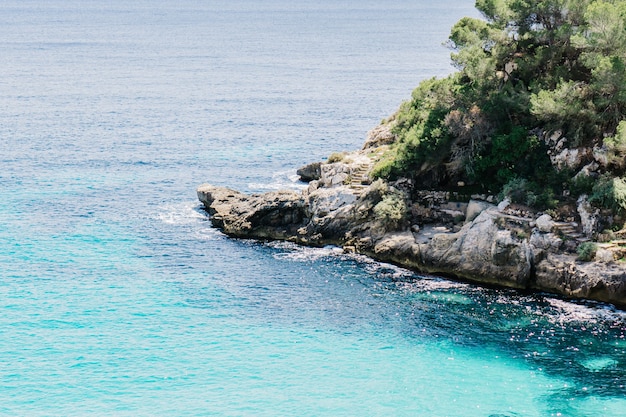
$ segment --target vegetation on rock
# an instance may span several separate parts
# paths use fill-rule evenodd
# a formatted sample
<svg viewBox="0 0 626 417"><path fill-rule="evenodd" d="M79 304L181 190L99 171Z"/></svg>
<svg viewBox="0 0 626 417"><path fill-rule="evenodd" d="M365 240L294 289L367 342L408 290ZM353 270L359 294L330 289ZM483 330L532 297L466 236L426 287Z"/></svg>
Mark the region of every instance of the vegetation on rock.
<svg viewBox="0 0 626 417"><path fill-rule="evenodd" d="M586 262L592 261L595 257L597 250L597 244L590 242L584 242L578 246L577 251L578 256L577 259L581 261Z"/></svg>
<svg viewBox="0 0 626 417"><path fill-rule="evenodd" d="M622 211L626 208L626 99L626 0L477 0L476 6L485 19L463 18L452 29L449 39L453 63L459 71L443 79L430 79L423 82L413 91L411 100L404 103L388 122L397 139L374 169L374 176L389 179L410 177L416 187L441 188L462 182L485 191L509 193L528 205L543 208L554 206L562 195L574 198L583 193L591 195L590 201L599 206Z"/></svg>
<svg viewBox="0 0 626 417"><path fill-rule="evenodd" d="M397 191L386 189L382 197L382 200L373 207L373 213L375 218L383 223L386 228L393 230L400 228L406 219L408 210L403 194Z"/></svg>

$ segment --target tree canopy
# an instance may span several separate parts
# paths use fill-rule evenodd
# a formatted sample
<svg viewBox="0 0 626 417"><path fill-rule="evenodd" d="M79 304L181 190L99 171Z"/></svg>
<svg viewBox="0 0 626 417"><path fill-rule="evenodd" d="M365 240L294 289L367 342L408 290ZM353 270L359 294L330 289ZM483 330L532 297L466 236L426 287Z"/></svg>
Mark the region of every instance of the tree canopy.
<svg viewBox="0 0 626 417"><path fill-rule="evenodd" d="M461 181L495 191L511 180L524 180L540 189L561 193L563 187L574 188L571 178L575 174L555 165L549 156L563 148L603 149L610 160L599 173L619 177L626 171L626 115L626 0L477 0L476 5L484 19L465 17L453 26L448 43L452 51L452 62L459 71L443 79L430 79L420 84L413 92L411 101L404 102L391 122L398 141L376 168L376 175L389 178L410 177L422 186L439 187Z"/></svg>

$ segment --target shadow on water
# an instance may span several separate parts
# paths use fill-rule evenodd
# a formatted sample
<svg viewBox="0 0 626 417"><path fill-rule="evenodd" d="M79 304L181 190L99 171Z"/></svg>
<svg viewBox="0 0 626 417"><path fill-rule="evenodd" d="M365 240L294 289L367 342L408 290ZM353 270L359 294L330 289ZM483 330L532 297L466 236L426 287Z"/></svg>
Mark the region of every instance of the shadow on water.
<svg viewBox="0 0 626 417"><path fill-rule="evenodd" d="M455 284L436 278L411 275L397 279L380 274L376 278L378 282L382 279L389 292L406 298L404 315L409 323L403 330L408 337L417 338L427 337L447 340L461 346L495 351L514 359L524 361L532 368L572 383L549 395L560 402L564 398L607 397L625 398L626 391L626 313L600 303L563 300L547 294L524 295L512 290L481 288L466 284Z"/></svg>
<svg viewBox="0 0 626 417"><path fill-rule="evenodd" d="M568 381L567 385L548 394L554 401L562 404L563 398L582 399L587 397L626 398L626 313L601 303L564 300L548 294L521 294L513 290L484 288L434 277L418 275L396 267L377 263L361 257L341 254L338 250L329 249L315 250L274 243L270 244L275 258L308 264L312 268L327 275L327 279L339 279L352 285L351 294L326 289L325 297L338 297L334 313L344 318L356 314L360 321L377 320L381 328L392 328L405 337L420 341L431 340L442 341L467 348L475 348L526 362L531 369ZM329 262L333 268L325 267Z"/></svg>

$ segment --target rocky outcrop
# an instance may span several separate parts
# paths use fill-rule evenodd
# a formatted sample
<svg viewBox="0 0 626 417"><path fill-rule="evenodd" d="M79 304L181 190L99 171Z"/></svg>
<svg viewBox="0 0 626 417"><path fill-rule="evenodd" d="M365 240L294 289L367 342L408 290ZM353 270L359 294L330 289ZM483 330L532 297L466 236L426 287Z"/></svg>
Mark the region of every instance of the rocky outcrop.
<svg viewBox="0 0 626 417"><path fill-rule="evenodd" d="M519 289L528 288L532 269L532 252L527 241L519 239L509 230L499 228L497 221L500 217L496 209L490 209L483 212L474 220L464 225L461 230L455 233L447 232L435 234L424 243L420 235L421 231L416 234L404 232L385 235L374 247L373 253L367 253L378 259L406 266L420 271L441 274L481 283Z"/></svg>
<svg viewBox="0 0 626 417"><path fill-rule="evenodd" d="M250 238L291 240L305 220L305 206L303 197L299 193L287 191L272 192L261 195L248 195L223 187L217 187L206 184L198 188L197 192L198 196L211 216L212 224L230 236Z"/></svg>
<svg viewBox="0 0 626 417"><path fill-rule="evenodd" d="M536 266L535 278L531 288L538 290L561 294L569 297L589 299L610 302L626 308L626 271L623 266L616 263L582 262L576 262L573 256L562 254L554 254L541 260Z"/></svg>
<svg viewBox="0 0 626 417"><path fill-rule="evenodd" d="M583 234L588 238L593 238L597 235L600 230L600 216L599 214L600 210L592 207L588 200L588 198L585 194L579 197L577 204L577 210L581 220Z"/></svg>
<svg viewBox="0 0 626 417"><path fill-rule="evenodd" d="M296 173L300 178L303 182L308 182L320 179L321 175L321 168L322 162L315 162L306 165L298 169Z"/></svg>
<svg viewBox="0 0 626 417"><path fill-rule="evenodd" d="M375 148L380 147L394 143L397 139L396 135L391 131L392 125L391 123L382 123L370 131L368 133L366 141L362 149Z"/></svg>
<svg viewBox="0 0 626 417"><path fill-rule="evenodd" d="M571 297L593 299L626 307L626 268L605 258L604 263L584 263L576 261L575 256L563 253L564 240L555 233L554 223L549 216L535 219L522 218L505 213L506 206L500 208L485 202L472 202L464 205L466 220L459 225L414 224L410 206L406 205L404 217L396 218L397 213L390 212L389 201L399 202L404 194L397 188L378 181L362 189L356 189L346 184L322 186L317 182L303 192L273 192L257 195L246 195L230 189L204 184L197 189L198 197L210 214L213 225L230 236L261 239L286 240L307 245L321 246L331 244L341 246L344 250L368 255L375 259L397 264L422 272L434 273L478 283L518 289L546 291ZM449 210L431 206L431 212ZM442 197L436 194L432 201Z"/></svg>

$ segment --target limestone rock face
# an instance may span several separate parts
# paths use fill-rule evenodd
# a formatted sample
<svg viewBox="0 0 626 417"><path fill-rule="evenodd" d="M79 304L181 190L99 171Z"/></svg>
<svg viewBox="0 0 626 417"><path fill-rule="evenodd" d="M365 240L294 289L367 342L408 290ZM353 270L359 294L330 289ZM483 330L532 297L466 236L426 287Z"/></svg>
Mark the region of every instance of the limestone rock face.
<svg viewBox="0 0 626 417"><path fill-rule="evenodd" d="M567 255L550 255L536 265L536 276L532 288L565 295L569 297L590 299L612 303L622 306L626 306L626 270L618 265L592 262L585 263L577 262L573 256Z"/></svg>
<svg viewBox="0 0 626 417"><path fill-rule="evenodd" d="M311 182L309 181L319 180L321 176L321 168L322 162L315 162L306 165L298 169L296 173L299 175L301 180L305 182Z"/></svg>
<svg viewBox="0 0 626 417"><path fill-rule="evenodd" d="M491 209L483 211L473 222L467 224L457 233L435 235L430 243L421 250L424 265L433 271L439 271L470 280L514 288L526 288L531 274L532 253L527 241L518 239L512 235L511 230L500 230L495 221L500 216L496 210Z"/></svg>
<svg viewBox="0 0 626 417"><path fill-rule="evenodd" d="M213 225L221 229L227 234L238 237L248 237L274 239L290 239L295 233L298 227L302 226L305 217L303 197L298 193L287 191L272 192L261 195L246 195L230 189L204 184L197 189L198 198L204 205L211 216Z"/></svg>
<svg viewBox="0 0 626 417"><path fill-rule="evenodd" d="M593 150L589 148L569 148L561 149L557 148L560 152L550 155L552 164L560 169L564 169L567 168L575 170L586 164L589 160L593 158Z"/></svg>
<svg viewBox="0 0 626 417"><path fill-rule="evenodd" d="M596 262L600 262L609 263L615 261L614 252L610 250L603 248L598 248L596 252L595 259Z"/></svg>
<svg viewBox="0 0 626 417"><path fill-rule="evenodd" d="M396 135L391 132L391 124L380 124L370 131L368 132L367 139L362 149L374 148L394 143L396 139Z"/></svg>
<svg viewBox="0 0 626 417"><path fill-rule="evenodd" d="M626 306L626 268L606 257L599 262L582 263L560 251L564 241L552 232L552 220L548 218L535 220L536 227L528 237L519 237L505 222L512 217L491 206L480 207L479 214L456 232L446 231L445 227L423 227L396 231L389 228L388 224L374 215L374 208L382 199L388 188L372 185L358 192L348 186L315 188L301 193L291 191L271 192L260 195L246 195L230 189L204 184L197 189L198 196L210 215L214 226L235 237L287 240L303 244L318 246L332 244L343 246L345 250L366 254L376 259L394 263L420 271L440 274L486 284L519 289L531 289L556 293L571 297L592 299Z"/></svg>
<svg viewBox="0 0 626 417"><path fill-rule="evenodd" d="M586 237L591 238L595 236L599 231L600 225L600 221L599 210L592 207L588 200L586 195L582 195L577 202L577 210L581 219L583 233Z"/></svg>
<svg viewBox="0 0 626 417"><path fill-rule="evenodd" d="M484 201L474 200L470 200L467 207L466 212L466 217L465 221L468 222L472 221L485 210L494 207L494 205Z"/></svg>
<svg viewBox="0 0 626 417"><path fill-rule="evenodd" d="M325 164L321 169L320 182L324 187L330 187L339 186L343 185L347 183L350 176L351 170L349 165L344 163Z"/></svg>
<svg viewBox="0 0 626 417"><path fill-rule="evenodd" d="M354 203L357 199L356 195L352 192L347 191L345 188L319 188L307 194L307 204L306 206L307 216L311 218L316 217L324 217L342 207L348 206Z"/></svg>
<svg viewBox="0 0 626 417"><path fill-rule="evenodd" d="M559 251L563 244L563 240L554 233L542 233L539 227L531 234L529 242L532 248L536 250L555 252Z"/></svg>
<svg viewBox="0 0 626 417"><path fill-rule="evenodd" d="M554 227L556 225L555 224L551 216L547 214L543 214L545 215L542 215L536 219L536 225L540 232L546 233L550 233Z"/></svg>

